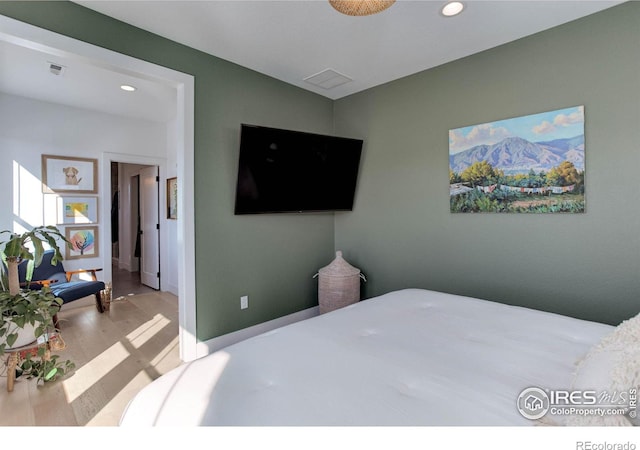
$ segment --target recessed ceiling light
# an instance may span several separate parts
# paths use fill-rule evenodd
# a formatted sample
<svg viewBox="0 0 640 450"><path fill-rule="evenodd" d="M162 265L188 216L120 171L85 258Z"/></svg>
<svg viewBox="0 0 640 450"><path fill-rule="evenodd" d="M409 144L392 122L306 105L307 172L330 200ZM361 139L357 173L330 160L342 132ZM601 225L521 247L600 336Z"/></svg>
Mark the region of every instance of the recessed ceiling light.
<svg viewBox="0 0 640 450"><path fill-rule="evenodd" d="M132 92L136 90L137 89L133 86L129 85L121 85L120 88L125 91L130 92Z"/></svg>
<svg viewBox="0 0 640 450"><path fill-rule="evenodd" d="M460 14L463 10L465 6L462 2L457 1L453 1L448 3L442 8L442 14L447 17L451 17Z"/></svg>

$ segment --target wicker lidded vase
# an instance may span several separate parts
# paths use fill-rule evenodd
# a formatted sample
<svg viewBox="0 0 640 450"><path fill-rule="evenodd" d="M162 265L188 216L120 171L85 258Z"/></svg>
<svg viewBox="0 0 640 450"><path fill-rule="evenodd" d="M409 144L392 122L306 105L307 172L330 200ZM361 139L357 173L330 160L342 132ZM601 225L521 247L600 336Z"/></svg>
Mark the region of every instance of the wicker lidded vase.
<svg viewBox="0 0 640 450"><path fill-rule="evenodd" d="M365 277L361 273L360 269L354 267L347 262L343 257L341 251L337 251L335 259L328 265L320 269L318 273L319 281L319 312L322 314L360 301L360 282L361 278L366 281Z"/></svg>

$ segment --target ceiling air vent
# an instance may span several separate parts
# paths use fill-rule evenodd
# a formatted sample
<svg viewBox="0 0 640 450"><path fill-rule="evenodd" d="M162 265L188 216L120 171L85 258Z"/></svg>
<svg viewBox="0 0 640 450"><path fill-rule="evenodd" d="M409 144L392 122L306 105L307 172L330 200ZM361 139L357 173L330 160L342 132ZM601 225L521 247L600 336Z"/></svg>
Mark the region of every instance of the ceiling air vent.
<svg viewBox="0 0 640 450"><path fill-rule="evenodd" d="M353 81L353 79L339 73L332 69L326 69L316 74L311 76L304 79L304 81L319 87L326 89L331 89L336 87L347 83Z"/></svg>
<svg viewBox="0 0 640 450"><path fill-rule="evenodd" d="M49 66L49 71L53 74L59 76L57 75L62 75L66 68L66 67L56 63L48 62Z"/></svg>

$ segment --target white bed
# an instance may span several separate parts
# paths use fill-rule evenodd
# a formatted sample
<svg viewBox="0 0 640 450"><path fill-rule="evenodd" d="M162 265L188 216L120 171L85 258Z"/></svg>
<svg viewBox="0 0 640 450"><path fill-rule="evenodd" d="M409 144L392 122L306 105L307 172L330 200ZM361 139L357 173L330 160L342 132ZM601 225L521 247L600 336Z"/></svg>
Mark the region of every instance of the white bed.
<svg viewBox="0 0 640 450"><path fill-rule="evenodd" d="M406 426L447 425L531 425L535 423L523 417L516 407L518 395L527 387L568 389L578 360L606 335L615 330L612 326L514 306L426 290L406 289L363 301L345 308L275 330L239 343L174 369L141 390L129 404L121 419L120 426L213 425L296 425L361 426L402 425Z"/></svg>

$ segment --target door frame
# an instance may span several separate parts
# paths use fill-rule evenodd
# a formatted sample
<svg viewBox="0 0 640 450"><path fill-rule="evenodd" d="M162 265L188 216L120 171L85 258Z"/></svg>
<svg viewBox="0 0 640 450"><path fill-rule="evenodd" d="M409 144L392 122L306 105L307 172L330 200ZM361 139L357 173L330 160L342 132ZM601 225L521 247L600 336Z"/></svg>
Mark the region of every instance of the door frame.
<svg viewBox="0 0 640 450"><path fill-rule="evenodd" d="M158 174L160 180L166 179L166 158L114 153L108 153L104 152L102 156L102 168L108 168L108 173L102 174L100 179L105 180L105 177L110 177L110 170L111 162L148 166L157 168ZM159 234L160 243L159 248L159 255L160 267L168 267L167 263L168 259L167 243L169 238L166 225L164 227L162 216L159 216L160 227ZM161 205L166 204L166 193L159 189L158 196L158 207L160 211ZM111 210L111 200L105 199L102 203L103 214ZM107 276L107 269L105 266L105 279L112 280L112 274L111 267L108 268L108 279ZM111 223L110 222L104 231L108 237L111 235ZM108 256L110 261L112 254L110 245L104 250L109 252ZM160 286L168 284L160 279ZM161 277L166 276L161 273Z"/></svg>
<svg viewBox="0 0 640 450"><path fill-rule="evenodd" d="M179 180L177 235L178 246L179 336L180 359L188 362L197 358L198 344L196 333L196 307L195 258L194 171L194 104L195 84L193 76L75 39L4 16L0 15L0 39L18 45L74 59L118 72L162 82L176 89L177 99L175 142L169 145L175 145L177 158L175 172ZM101 159L102 218L110 216L110 159L116 157L124 162L156 161L160 158L131 155L110 154L105 152ZM111 251L110 240L103 239L99 247L105 262L103 275L105 280L111 280ZM151 164L161 167L161 183L166 177L166 161ZM104 236L110 236L111 224L107 220L103 225Z"/></svg>

